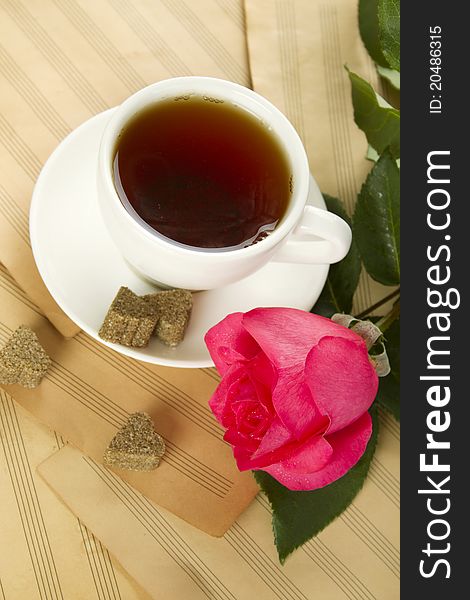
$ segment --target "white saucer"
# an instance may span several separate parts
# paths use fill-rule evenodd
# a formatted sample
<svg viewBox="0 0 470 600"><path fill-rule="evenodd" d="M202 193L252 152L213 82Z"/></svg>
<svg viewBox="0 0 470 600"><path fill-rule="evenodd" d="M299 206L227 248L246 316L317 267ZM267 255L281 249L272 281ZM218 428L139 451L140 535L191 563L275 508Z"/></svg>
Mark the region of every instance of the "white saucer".
<svg viewBox="0 0 470 600"><path fill-rule="evenodd" d="M102 221L97 202L95 185L98 150L102 132L114 109L111 109L88 120L69 135L50 156L37 181L32 198L30 217L30 230L33 253L42 278L53 297L66 314L82 329L94 338L121 353L143 361L169 366L191 368L213 366L203 339L206 331L229 313L248 310L261 306L284 306L310 310L323 288L328 272L328 265L301 265L271 262L256 273L234 284L219 289L195 293L193 313L183 342L176 348L170 348L153 338L147 348L132 348L104 342L98 337L98 331L108 308L120 286L125 285L138 294L147 293L155 289L131 269L115 247ZM314 183L308 202L320 208L326 208L318 187Z"/></svg>

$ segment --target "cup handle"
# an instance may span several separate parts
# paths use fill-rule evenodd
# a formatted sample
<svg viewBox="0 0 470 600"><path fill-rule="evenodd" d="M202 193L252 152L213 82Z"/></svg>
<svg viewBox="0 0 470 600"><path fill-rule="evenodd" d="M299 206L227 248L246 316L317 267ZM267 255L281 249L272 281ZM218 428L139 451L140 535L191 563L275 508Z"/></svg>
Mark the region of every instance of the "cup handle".
<svg viewBox="0 0 470 600"><path fill-rule="evenodd" d="M351 244L352 234L349 225L341 218L330 212L307 204L304 209L303 215L299 223L294 230L287 238L286 242L271 259L276 262L285 262L315 264L331 264L342 260L348 252Z"/></svg>

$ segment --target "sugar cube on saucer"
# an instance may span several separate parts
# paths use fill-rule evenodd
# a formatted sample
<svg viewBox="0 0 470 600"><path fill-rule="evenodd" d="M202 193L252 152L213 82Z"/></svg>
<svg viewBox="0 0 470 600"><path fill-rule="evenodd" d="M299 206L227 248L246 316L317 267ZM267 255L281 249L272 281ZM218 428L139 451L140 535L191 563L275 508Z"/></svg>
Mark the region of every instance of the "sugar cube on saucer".
<svg viewBox="0 0 470 600"><path fill-rule="evenodd" d="M155 469L158 465L165 452L165 443L162 437L156 432L151 417L146 413L142 412L138 412L130 415L127 421L111 441L104 455L104 464L122 469L137 471L149 471Z"/></svg>
<svg viewBox="0 0 470 600"><path fill-rule="evenodd" d="M164 343L170 346L176 346L183 340L184 334L190 318L192 307L192 295L190 291L179 289L167 290L156 293L143 296L150 304L154 306L158 315L158 321L155 328L154 334Z"/></svg>
<svg viewBox="0 0 470 600"><path fill-rule="evenodd" d="M5 345L0 351L0 384L18 384L28 388L33 388L37 387L46 373L51 363L51 360L42 347L35 333L28 326L20 326L14 332Z"/></svg>
<svg viewBox="0 0 470 600"><path fill-rule="evenodd" d="M140 297L126 287L121 287L113 301L106 315L103 323L99 331L99 336L104 340L128 346L137 347L143 347L147 345L152 334L156 326L158 318L155 307L144 299Z"/></svg>

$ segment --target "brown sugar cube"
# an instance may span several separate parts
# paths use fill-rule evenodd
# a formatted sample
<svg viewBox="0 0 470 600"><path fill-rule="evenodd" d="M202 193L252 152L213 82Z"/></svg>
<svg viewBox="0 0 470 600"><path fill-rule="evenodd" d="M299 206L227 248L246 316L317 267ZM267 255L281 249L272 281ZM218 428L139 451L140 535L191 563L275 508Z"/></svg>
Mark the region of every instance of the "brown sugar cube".
<svg viewBox="0 0 470 600"><path fill-rule="evenodd" d="M183 340L184 334L190 318L192 307L192 295L189 291L179 289L167 290L142 297L155 307L158 315L158 321L154 333L162 342L170 346L176 346Z"/></svg>
<svg viewBox="0 0 470 600"><path fill-rule="evenodd" d="M154 306L135 294L128 287L121 287L113 301L106 315L103 323L99 331L99 336L104 340L128 346L137 347L143 347L147 345L157 323L158 318Z"/></svg>
<svg viewBox="0 0 470 600"><path fill-rule="evenodd" d="M104 455L104 464L122 469L137 471L149 471L156 468L165 452L165 443L162 437L156 432L151 417L146 413L138 412L130 415L126 423L118 432L111 441Z"/></svg>
<svg viewBox="0 0 470 600"><path fill-rule="evenodd" d="M0 351L0 384L18 384L28 388L33 388L37 387L46 373L51 363L51 360L42 347L35 333L28 326L20 326L14 332L5 345Z"/></svg>

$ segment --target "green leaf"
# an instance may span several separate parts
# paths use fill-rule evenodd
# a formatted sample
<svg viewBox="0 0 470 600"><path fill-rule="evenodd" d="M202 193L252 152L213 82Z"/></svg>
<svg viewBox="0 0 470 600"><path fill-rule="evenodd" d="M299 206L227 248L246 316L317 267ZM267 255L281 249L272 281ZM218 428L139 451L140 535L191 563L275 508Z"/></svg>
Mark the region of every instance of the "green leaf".
<svg viewBox="0 0 470 600"><path fill-rule="evenodd" d="M378 10L379 32L380 44L382 52L386 59L389 66L393 69L400 71L400 0L378 0Z"/></svg>
<svg viewBox="0 0 470 600"><path fill-rule="evenodd" d="M380 66L388 67L388 63L382 51L380 40L378 9L378 0L359 0L359 27L362 40L371 58Z"/></svg>
<svg viewBox="0 0 470 600"><path fill-rule="evenodd" d="M400 280L400 181L399 170L395 161L387 150L375 164L368 176L360 191L353 218L353 231L365 268L372 278L385 285L397 285Z"/></svg>
<svg viewBox="0 0 470 600"><path fill-rule="evenodd" d="M400 72L393 69L387 68L381 66L377 66L377 70L381 77L386 78L395 89L400 90Z"/></svg>
<svg viewBox="0 0 470 600"><path fill-rule="evenodd" d="M386 331L384 335L385 339L384 341L391 368L390 374L385 377L379 379L379 388L376 400L377 403L382 406L394 416L397 421L400 421L400 327L400 321L398 318Z"/></svg>
<svg viewBox="0 0 470 600"><path fill-rule="evenodd" d="M373 421L373 432L365 452L357 464L340 479L321 489L306 492L289 490L268 474L263 471L254 471L255 479L267 496L273 511L272 521L275 543L281 563L297 548L316 535L345 510L353 500L362 487L375 451L378 429L378 420L376 414L376 410L373 406L370 410Z"/></svg>
<svg viewBox="0 0 470 600"><path fill-rule="evenodd" d="M395 159L400 157L400 112L392 107L382 98L375 92L371 85L356 74L348 70L347 68L352 88L352 98L354 110L354 117L357 125L365 134L370 145L380 154L388 147Z"/></svg>
<svg viewBox="0 0 470 600"><path fill-rule="evenodd" d="M335 264L331 265L326 283L320 296L312 310L312 312L323 316L330 317L335 313L341 312L350 313L352 306L352 302L353 296L358 284L361 268L361 261L358 249L353 238L350 250L343 260ZM351 227L351 221L341 203L338 199L325 194L323 194L328 210L344 219Z"/></svg>
<svg viewBox="0 0 470 600"><path fill-rule="evenodd" d="M380 157L380 155L375 151L373 147L369 144L367 148L366 155L366 159L372 162L376 162ZM398 169L400 169L400 159L397 159L396 162Z"/></svg>

